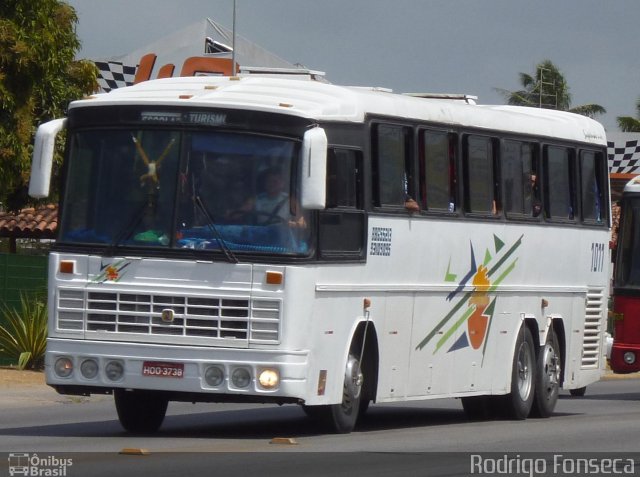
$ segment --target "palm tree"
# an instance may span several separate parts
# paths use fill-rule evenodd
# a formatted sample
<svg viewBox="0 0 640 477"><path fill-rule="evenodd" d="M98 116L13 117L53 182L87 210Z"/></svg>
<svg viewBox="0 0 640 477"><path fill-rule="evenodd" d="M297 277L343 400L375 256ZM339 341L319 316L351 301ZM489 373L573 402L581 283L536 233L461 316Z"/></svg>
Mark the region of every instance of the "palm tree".
<svg viewBox="0 0 640 477"><path fill-rule="evenodd" d="M640 132L640 119L639 119L628 116L623 117L617 117L618 126L622 132ZM639 118L640 118L640 99L637 100L636 107Z"/></svg>
<svg viewBox="0 0 640 477"><path fill-rule="evenodd" d="M589 104L571 107L571 96L569 92L569 87L565 78L556 65L549 60L544 60L536 66L535 75L519 72L520 82L523 89L516 91L501 90L509 104L567 111L590 117L607 112L605 108L597 104Z"/></svg>

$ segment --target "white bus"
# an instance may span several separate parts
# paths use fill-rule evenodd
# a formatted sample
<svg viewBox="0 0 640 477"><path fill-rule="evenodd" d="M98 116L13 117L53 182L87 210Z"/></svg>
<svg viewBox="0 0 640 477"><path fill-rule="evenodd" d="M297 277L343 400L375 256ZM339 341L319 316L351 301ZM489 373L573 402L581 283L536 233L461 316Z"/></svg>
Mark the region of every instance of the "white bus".
<svg viewBox="0 0 640 477"><path fill-rule="evenodd" d="M604 364L602 343L608 286L610 212L605 132L596 121L564 112L504 106L481 106L466 96L399 95L380 88L341 87L316 80L316 74L288 77L263 73L224 77L185 77L150 81L71 103L67 118L41 125L36 138L30 193L37 198L48 194L55 134L65 127L67 143L62 175L58 239L50 256L49 289L50 320L46 364L47 383L63 394L113 393L121 425L127 430L153 432L161 425L169 401L296 403L337 432L350 432L369 404L457 396L470 416L478 418L500 411L515 419L552 414L560 389L580 389L599 379Z"/></svg>

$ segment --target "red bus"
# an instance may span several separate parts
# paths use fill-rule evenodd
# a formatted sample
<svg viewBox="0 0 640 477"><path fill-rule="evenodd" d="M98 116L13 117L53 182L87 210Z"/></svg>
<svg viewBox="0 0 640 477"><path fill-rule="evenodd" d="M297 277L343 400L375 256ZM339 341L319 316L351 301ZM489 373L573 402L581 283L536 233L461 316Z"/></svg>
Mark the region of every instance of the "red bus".
<svg viewBox="0 0 640 477"><path fill-rule="evenodd" d="M625 186L620 204L621 208L619 229L614 278L614 301L613 305L614 337L610 360L611 369L616 373L628 373L640 371L640 176L633 179Z"/></svg>

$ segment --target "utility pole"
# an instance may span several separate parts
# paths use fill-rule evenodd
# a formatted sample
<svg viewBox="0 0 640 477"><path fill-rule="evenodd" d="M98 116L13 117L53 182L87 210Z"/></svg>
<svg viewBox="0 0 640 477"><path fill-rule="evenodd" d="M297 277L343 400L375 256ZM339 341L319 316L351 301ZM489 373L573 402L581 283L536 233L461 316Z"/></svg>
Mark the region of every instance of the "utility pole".
<svg viewBox="0 0 640 477"><path fill-rule="evenodd" d="M233 0L233 9L232 32L232 76L235 76L237 74L236 65L236 0Z"/></svg>
<svg viewBox="0 0 640 477"><path fill-rule="evenodd" d="M555 80L544 82L544 72L550 70L539 66L539 79L538 83L539 93L539 109L546 105L547 106L553 106L553 109L558 109L558 105L557 90L555 86ZM551 87L552 94L544 94L544 85ZM549 103L543 102L543 96L553 98L553 103Z"/></svg>

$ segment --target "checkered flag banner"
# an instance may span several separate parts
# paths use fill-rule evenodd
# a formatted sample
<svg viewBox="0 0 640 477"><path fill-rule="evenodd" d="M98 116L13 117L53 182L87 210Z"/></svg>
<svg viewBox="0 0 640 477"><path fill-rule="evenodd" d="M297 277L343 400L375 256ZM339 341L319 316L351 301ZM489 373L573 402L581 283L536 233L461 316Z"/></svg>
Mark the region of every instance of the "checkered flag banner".
<svg viewBox="0 0 640 477"><path fill-rule="evenodd" d="M610 173L631 174L640 174L640 140L628 140L623 142L608 142L608 158Z"/></svg>
<svg viewBox="0 0 640 477"><path fill-rule="evenodd" d="M104 92L108 92L114 89L121 87L129 86L133 85L137 66L129 66L125 65L121 62L110 61L106 62L96 61L95 63L99 70L98 77L98 83Z"/></svg>

